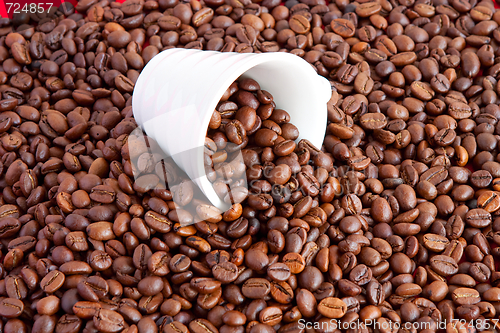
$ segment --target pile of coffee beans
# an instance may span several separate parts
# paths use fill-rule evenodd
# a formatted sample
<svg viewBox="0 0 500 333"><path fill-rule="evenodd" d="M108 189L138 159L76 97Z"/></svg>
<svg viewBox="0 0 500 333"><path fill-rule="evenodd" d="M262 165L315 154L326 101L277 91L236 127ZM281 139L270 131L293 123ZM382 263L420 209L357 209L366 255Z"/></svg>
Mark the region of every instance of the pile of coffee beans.
<svg viewBox="0 0 500 333"><path fill-rule="evenodd" d="M229 333L354 332L412 333L498 331L500 310L500 96L500 13L489 0L385 0L370 1L281 0L126 0L123 4L106 0L80 0L75 7L67 2L42 14L15 14L13 19L0 18L0 329L4 332L62 333L91 332ZM226 198L228 182L217 181L217 169L236 176L246 175L248 188L226 213L194 200L187 185L180 199L162 183L170 169L147 155L133 163L144 147L132 145L129 136L136 128L131 105L133 88L142 68L160 51L175 47L232 52L289 52L302 58L331 82L327 134L322 147L315 147L305 140L297 142L298 132L288 114L272 102L272 93L261 90L257 82L243 78L229 87L214 113L208 131L206 164L219 196ZM194 217L173 202L200 205ZM230 163L233 154L240 149L246 169Z"/></svg>
<svg viewBox="0 0 500 333"><path fill-rule="evenodd" d="M299 184L296 179L289 184L292 174L297 175L301 170L295 151L297 147L295 140L299 137L299 132L296 126L290 123L290 115L284 110L276 108L272 95L268 92L260 89L260 85L255 80L247 78L233 83L225 92L211 118L209 124L209 129L205 144L205 156L207 176L212 182L217 194L228 203L241 203L249 193L242 188L251 187L251 191L259 195L259 200L252 195L247 204L256 203L255 199L261 202L257 210L266 210L274 204L270 195L284 196L275 203L283 204L289 201L292 191L298 190ZM303 157L303 161L309 161L309 155ZM333 165L330 158L328 164ZM302 153L306 152L303 148Z"/></svg>

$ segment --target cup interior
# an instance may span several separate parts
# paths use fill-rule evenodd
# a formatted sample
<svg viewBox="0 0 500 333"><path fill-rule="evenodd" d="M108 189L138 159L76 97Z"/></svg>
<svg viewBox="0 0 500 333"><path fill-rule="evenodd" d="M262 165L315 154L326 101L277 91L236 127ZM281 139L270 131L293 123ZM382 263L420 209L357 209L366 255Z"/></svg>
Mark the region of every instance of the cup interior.
<svg viewBox="0 0 500 333"><path fill-rule="evenodd" d="M229 86L236 80L242 78L251 78L258 82L261 88L269 92L273 97L277 107L286 111L290 114L290 120L298 129L300 134L297 142L303 139L307 139L317 147L321 148L326 129L327 116L326 103L331 98L331 88L329 82L315 73L313 69L300 58L290 57L278 57L274 59L265 60L253 66L230 77L221 88L221 92L215 99L215 105L209 110L214 110L220 99ZM202 182L202 189L215 207L228 209L227 204L220 199L205 176L206 182ZM207 129L212 113L207 111L207 115L202 127ZM203 164L203 154L197 158ZM207 132L205 131L202 138L203 143ZM295 60L299 60L299 66Z"/></svg>

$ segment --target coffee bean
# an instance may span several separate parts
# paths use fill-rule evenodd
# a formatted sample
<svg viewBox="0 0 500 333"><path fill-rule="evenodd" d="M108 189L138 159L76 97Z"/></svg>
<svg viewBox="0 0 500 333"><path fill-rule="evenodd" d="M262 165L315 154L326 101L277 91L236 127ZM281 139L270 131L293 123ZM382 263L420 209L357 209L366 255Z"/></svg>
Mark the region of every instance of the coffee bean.
<svg viewBox="0 0 500 333"><path fill-rule="evenodd" d="M102 308L101 304L100 304L96 302L82 301L77 301L73 306L73 312L80 318L87 319L91 319L96 314L98 310Z"/></svg>
<svg viewBox="0 0 500 333"><path fill-rule="evenodd" d="M10 318L16 318L20 316L24 310L24 305L22 301L17 299L9 298L4 298L4 299L0 301L0 313L3 317Z"/></svg>
<svg viewBox="0 0 500 333"><path fill-rule="evenodd" d="M500 208L500 197L497 192L493 191L485 191L478 197L477 202L477 206L485 210L490 213L494 212Z"/></svg>
<svg viewBox="0 0 500 333"><path fill-rule="evenodd" d="M26 46L17 42L16 42L11 45L12 51L12 55L17 62L21 64L28 65L32 62L31 57Z"/></svg>
<svg viewBox="0 0 500 333"><path fill-rule="evenodd" d="M267 273L273 280L278 281L287 281L290 276L291 272L289 266L283 263L277 263L270 265L267 269Z"/></svg>
<svg viewBox="0 0 500 333"><path fill-rule="evenodd" d="M493 179L491 175L488 171L483 170L479 170L472 173L472 174L470 178L472 184L477 187L481 188L485 188L486 187L490 184Z"/></svg>
<svg viewBox="0 0 500 333"><path fill-rule="evenodd" d="M434 97L435 93L431 87L431 86L425 83L419 82L413 82L411 86L410 87L413 95L418 98L426 101L430 100Z"/></svg>
<svg viewBox="0 0 500 333"><path fill-rule="evenodd" d="M213 272L215 278L223 283L228 283L234 281L238 276L238 270L237 266L232 263L228 262L222 262L220 263L215 265L212 269L212 274Z"/></svg>
<svg viewBox="0 0 500 333"><path fill-rule="evenodd" d="M469 305L476 304L480 302L480 298L479 294L475 289L467 288L456 288L451 294L452 299L456 304L463 305Z"/></svg>
<svg viewBox="0 0 500 333"><path fill-rule="evenodd" d="M321 301L318 305L318 311L323 315L328 318L339 318L343 317L347 310L347 305L341 300L337 298L333 297L327 297Z"/></svg>
<svg viewBox="0 0 500 333"><path fill-rule="evenodd" d="M412 297L418 295L422 292L422 288L418 285L413 283L405 283L396 288L396 295L406 297Z"/></svg>
<svg viewBox="0 0 500 333"><path fill-rule="evenodd" d="M471 226L474 227L478 227L480 228L488 226L491 222L491 214L485 210L480 208L476 208L478 209L473 209L468 212L465 216L465 222Z"/></svg>
<svg viewBox="0 0 500 333"><path fill-rule="evenodd" d="M237 120L234 120L225 125L225 127L226 135L230 141L238 145L242 143L243 143L244 140L246 136L246 132L242 124L242 123Z"/></svg>
<svg viewBox="0 0 500 333"><path fill-rule="evenodd" d="M89 195L92 200L102 203L112 203L115 199L116 195L114 190L110 187L105 185L98 185L92 189Z"/></svg>
<svg viewBox="0 0 500 333"><path fill-rule="evenodd" d="M435 234L425 234L423 238L423 243L426 248L434 252L440 252L442 251L448 246L449 242L447 238L443 236Z"/></svg>
<svg viewBox="0 0 500 333"><path fill-rule="evenodd" d="M267 280L259 278L253 278L246 280L242 287L242 292L244 296L250 298L254 299L258 299L263 297L267 295L271 290L271 284Z"/></svg>
<svg viewBox="0 0 500 333"><path fill-rule="evenodd" d="M286 140L279 143L274 146L273 151L277 156L287 156L293 152L296 146L295 142L291 140Z"/></svg>
<svg viewBox="0 0 500 333"><path fill-rule="evenodd" d="M360 5L361 6L356 7L356 13L361 17L369 17L380 12L381 8L381 7L378 3L374 2L369 2L365 3Z"/></svg>
<svg viewBox="0 0 500 333"><path fill-rule="evenodd" d="M292 30L298 34L304 34L310 31L310 24L309 22L304 16L300 15L295 15L293 16L292 16L289 22L291 31Z"/></svg>
<svg viewBox="0 0 500 333"><path fill-rule="evenodd" d="M216 333L217 329L211 323L204 319L195 319L189 323L189 328L192 332L197 333Z"/></svg>
<svg viewBox="0 0 500 333"><path fill-rule="evenodd" d="M489 280L491 275L490 269L484 264L482 263L477 263L477 262L472 264L469 268L469 272L474 279L480 282L485 282Z"/></svg>
<svg viewBox="0 0 500 333"><path fill-rule="evenodd" d="M369 304L377 305L381 304L385 298L385 294L384 289L383 289L381 284L377 281L372 281L368 283L367 288L367 300L371 303Z"/></svg>
<svg viewBox="0 0 500 333"><path fill-rule="evenodd" d="M472 114L471 108L465 103L461 101L454 101L448 106L449 113L453 118L458 120L462 119L466 119L470 117Z"/></svg>
<svg viewBox="0 0 500 333"><path fill-rule="evenodd" d="M387 124L387 120L384 114L380 113L368 113L360 117L360 122L363 128L367 129L368 130L380 129L384 128Z"/></svg>
<svg viewBox="0 0 500 333"><path fill-rule="evenodd" d="M347 37L351 37L353 36L355 32L355 28L351 21L350 21L346 19L334 19L330 24L333 31L342 37L347 38Z"/></svg>
<svg viewBox="0 0 500 333"><path fill-rule="evenodd" d="M8 238L14 235L18 232L21 227L21 224L18 219L11 217L5 217L1 219L0 220L0 236L3 237Z"/></svg>
<svg viewBox="0 0 500 333"><path fill-rule="evenodd" d="M305 263L304 259L300 254L296 253L288 253L283 257L283 262L290 268L290 272L293 274L297 274L301 272L305 267Z"/></svg>
<svg viewBox="0 0 500 333"><path fill-rule="evenodd" d="M96 328L101 331L110 333L122 331L125 325L124 318L118 313L114 311L105 309L99 309L96 313L93 318L93 322Z"/></svg>
<svg viewBox="0 0 500 333"><path fill-rule="evenodd" d="M455 261L451 257L440 255L436 255L430 259L430 264L433 269L439 274L445 276L447 276L455 274L458 270L458 266Z"/></svg>
<svg viewBox="0 0 500 333"><path fill-rule="evenodd" d="M290 285L286 282L282 281L278 282L272 282L271 285L271 290L270 292L272 297L278 302L282 304L286 304L290 303L293 299L294 298L294 294L293 290Z"/></svg>

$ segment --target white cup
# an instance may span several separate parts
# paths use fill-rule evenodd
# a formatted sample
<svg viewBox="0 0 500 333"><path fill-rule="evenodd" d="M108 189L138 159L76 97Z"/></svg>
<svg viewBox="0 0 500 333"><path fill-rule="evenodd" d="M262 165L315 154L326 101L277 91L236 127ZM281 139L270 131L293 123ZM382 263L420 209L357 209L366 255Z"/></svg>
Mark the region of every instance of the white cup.
<svg viewBox="0 0 500 333"><path fill-rule="evenodd" d="M319 148L323 143L327 122L327 102L331 96L332 90L328 80L318 75L309 63L297 56L283 52L275 53L249 54L227 53L176 48L163 51L156 56L146 65L135 84L132 103L135 120L148 136L154 138L162 150L173 159L176 163L201 190L213 205L224 210L228 207L218 196L206 176L203 160L203 147L210 119L220 99L230 84L240 77L251 78L257 81L262 89L271 93L278 108L288 111L292 123L298 128L300 135L298 139L306 139Z"/></svg>

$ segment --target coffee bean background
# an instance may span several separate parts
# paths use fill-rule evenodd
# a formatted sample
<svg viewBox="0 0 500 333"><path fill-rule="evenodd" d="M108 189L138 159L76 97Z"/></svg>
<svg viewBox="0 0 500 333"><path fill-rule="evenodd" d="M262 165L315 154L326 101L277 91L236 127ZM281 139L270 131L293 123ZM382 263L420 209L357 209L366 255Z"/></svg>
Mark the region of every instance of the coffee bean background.
<svg viewBox="0 0 500 333"><path fill-rule="evenodd" d="M489 0L379 0L375 1L275 0L189 0L127 0L123 2L82 0L75 7L67 3L44 14L22 14L0 21L0 329L5 332L117 332L268 333L305 332L298 320L319 323L318 332L337 332L331 318L345 323L372 320L391 329L377 329L367 326L342 331L397 333L438 332L438 323L446 321L446 332L499 331L500 304L500 168L499 139L500 13ZM303 58L332 84L332 96L328 104L328 126L323 147L315 147L305 140L295 143L299 133L288 113L273 103L272 93L261 90L257 81L238 81L228 88L212 117L207 134L206 166L218 166L234 175L245 171L250 190L228 194L226 184L213 182L220 196L237 203L225 213L193 198L192 189L182 181L175 202L196 207L196 217L174 204L172 192L163 186L165 178L176 177L175 169L140 145L130 145L129 135L137 128L130 103L134 85L143 67L160 51L175 47L232 52L289 52ZM225 162L240 148L246 169ZM396 323L428 324L427 328L394 328ZM196 219L204 222L181 226Z"/></svg>

